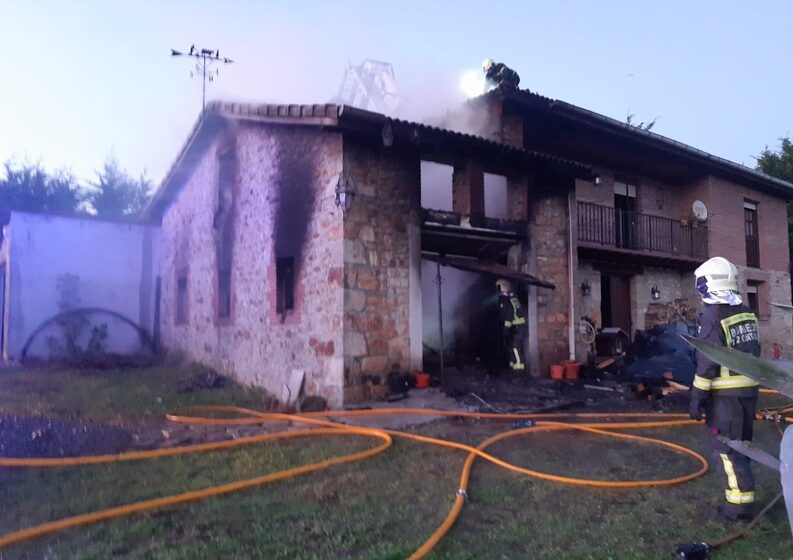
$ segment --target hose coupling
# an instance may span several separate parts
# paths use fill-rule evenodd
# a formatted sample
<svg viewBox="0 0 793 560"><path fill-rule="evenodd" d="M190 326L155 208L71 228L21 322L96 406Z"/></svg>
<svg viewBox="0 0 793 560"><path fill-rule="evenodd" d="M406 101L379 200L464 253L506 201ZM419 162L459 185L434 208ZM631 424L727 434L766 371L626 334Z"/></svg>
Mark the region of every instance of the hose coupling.
<svg viewBox="0 0 793 560"><path fill-rule="evenodd" d="M462 488L459 488L456 493L457 496L461 496L464 500L465 501L469 501L469 496L466 490Z"/></svg>

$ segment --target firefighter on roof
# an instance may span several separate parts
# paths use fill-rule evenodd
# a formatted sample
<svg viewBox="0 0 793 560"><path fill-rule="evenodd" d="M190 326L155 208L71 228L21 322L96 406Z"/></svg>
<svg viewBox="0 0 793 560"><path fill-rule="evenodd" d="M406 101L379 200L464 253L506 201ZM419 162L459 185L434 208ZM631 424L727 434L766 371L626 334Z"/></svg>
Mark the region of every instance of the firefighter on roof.
<svg viewBox="0 0 793 560"><path fill-rule="evenodd" d="M732 440L751 441L758 394L758 382L723 367L698 353L697 358L697 369L691 393L689 412L692 419L701 420L704 409L711 443L726 480L725 502L718 506L716 512L719 518L726 521L746 520L751 518L755 492L755 486L748 458L730 448L715 437L720 434ZM706 307L700 316L699 339L759 356L761 349L756 315L744 305L738 291L736 266L723 257L714 257L702 264L695 272L697 289Z"/></svg>
<svg viewBox="0 0 793 560"><path fill-rule="evenodd" d="M525 311L519 299L513 292L510 282L505 279L500 279L495 283L499 293L498 299L500 318L502 325L503 338L509 354L511 370L522 371L526 368L523 360L522 347L527 331L527 324Z"/></svg>
<svg viewBox="0 0 793 560"><path fill-rule="evenodd" d="M520 77L516 72L502 63L494 63L493 59L488 58L483 61L482 66L488 84L493 87L500 87L503 89L517 89L520 82Z"/></svg>

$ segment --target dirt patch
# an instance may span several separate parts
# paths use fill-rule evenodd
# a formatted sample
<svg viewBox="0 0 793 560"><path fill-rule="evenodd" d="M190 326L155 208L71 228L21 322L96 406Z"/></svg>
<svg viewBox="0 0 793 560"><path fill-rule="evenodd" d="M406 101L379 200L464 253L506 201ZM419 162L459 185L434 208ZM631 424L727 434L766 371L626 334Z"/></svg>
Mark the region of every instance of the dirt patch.
<svg viewBox="0 0 793 560"><path fill-rule="evenodd" d="M128 448L132 440L131 434L123 428L107 426L87 421L77 420L59 420L51 418L0 414L0 456L11 457L60 457L81 455L118 453Z"/></svg>
<svg viewBox="0 0 793 560"><path fill-rule="evenodd" d="M608 411L631 412L681 412L687 410L688 394L674 394L662 399L649 398L639 393L628 383L604 382L594 379L588 379L575 382L558 381L510 373L491 375L478 368L463 369L447 368L442 391L468 406L478 407L481 412L599 412Z"/></svg>

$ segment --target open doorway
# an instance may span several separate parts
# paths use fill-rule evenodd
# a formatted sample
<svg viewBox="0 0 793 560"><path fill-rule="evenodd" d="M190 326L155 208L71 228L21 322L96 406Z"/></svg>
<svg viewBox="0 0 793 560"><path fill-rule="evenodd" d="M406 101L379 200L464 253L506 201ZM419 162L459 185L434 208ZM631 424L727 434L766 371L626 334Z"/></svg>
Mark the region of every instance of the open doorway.
<svg viewBox="0 0 793 560"><path fill-rule="evenodd" d="M603 327L618 327L622 329L627 333L631 333L631 307L630 284L630 276L619 275L601 274L601 314Z"/></svg>
<svg viewBox="0 0 793 560"><path fill-rule="evenodd" d="M505 355L502 351L503 343L500 339L499 316L494 278L480 273L463 270L450 266L443 266L436 262L424 259L422 263L422 317L425 363L429 365L438 361L441 344L441 323L439 319L439 306L443 313L443 344L446 366L461 367L467 365L477 366L488 372L496 372L503 364ZM441 281L440 295L438 291L438 276L439 272ZM440 296L442 305L437 305Z"/></svg>

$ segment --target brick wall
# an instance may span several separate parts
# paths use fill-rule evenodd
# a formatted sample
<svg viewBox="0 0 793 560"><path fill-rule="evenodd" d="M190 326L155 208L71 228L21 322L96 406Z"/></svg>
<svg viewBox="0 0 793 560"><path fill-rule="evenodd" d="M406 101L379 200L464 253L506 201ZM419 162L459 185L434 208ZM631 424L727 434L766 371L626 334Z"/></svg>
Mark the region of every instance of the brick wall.
<svg viewBox="0 0 793 560"><path fill-rule="evenodd" d="M531 248L529 258L534 261L533 272L540 278L555 285L555 290L537 288L537 300L539 359L539 375L547 376L551 364L567 359L568 355L568 321L569 311L568 266L567 196L549 196L531 201L529 220L529 232Z"/></svg>
<svg viewBox="0 0 793 560"><path fill-rule="evenodd" d="M664 305L672 303L678 300L688 300L688 296L695 294L693 277L688 273L684 273L671 269L651 267L645 267L641 274L636 275L631 278L631 318L633 331L637 330L644 330L655 325L648 324L648 315L656 315L658 304ZM653 287L657 287L660 293L660 299L652 300L651 291Z"/></svg>
<svg viewBox="0 0 793 560"><path fill-rule="evenodd" d="M710 254L723 256L742 266L746 264L746 258L744 224L744 199L749 199L757 203L757 207L760 243L760 267L765 270L789 271L789 257L786 204L784 200L756 191L716 177L710 177L709 183L708 197L705 201L712 216L707 225L712 233L710 237Z"/></svg>
<svg viewBox="0 0 793 560"><path fill-rule="evenodd" d="M691 205L697 197L695 192L689 185L670 185L648 177L635 176L623 177L611 170L603 168L592 168L600 177L600 184L596 185L592 182L581 180L576 180L576 199L583 202L587 202L614 207L614 182L628 180L637 186L637 211L655 216L660 216L678 220L682 217L691 214Z"/></svg>
<svg viewBox="0 0 793 560"><path fill-rule="evenodd" d="M206 364L245 383L261 386L279 396L292 367L306 372L306 393L324 396L333 407L342 405L343 361L343 218L334 203L334 188L341 169L341 138L339 134L302 129L244 124L231 132L236 138L236 164L232 274L232 317L218 322L214 303L217 296L217 233L214 225L218 194L217 141L211 145L163 218L162 336L165 346ZM296 305L294 312L280 316L275 310L275 244L281 242L290 251L297 251ZM175 325L176 270L188 269L188 317L185 324ZM301 193L299 198L289 196L287 189ZM295 215L305 215L305 220L295 219Z"/></svg>
<svg viewBox="0 0 793 560"><path fill-rule="evenodd" d="M402 155L395 151L370 148L345 140L344 153L344 167L358 191L344 225L344 254L345 286L344 309L345 342L344 353L345 402L354 402L373 397L382 392L389 371L410 371L410 249L408 226L419 222L420 195L420 162L418 157Z"/></svg>

